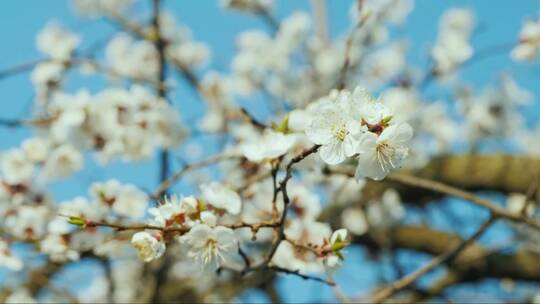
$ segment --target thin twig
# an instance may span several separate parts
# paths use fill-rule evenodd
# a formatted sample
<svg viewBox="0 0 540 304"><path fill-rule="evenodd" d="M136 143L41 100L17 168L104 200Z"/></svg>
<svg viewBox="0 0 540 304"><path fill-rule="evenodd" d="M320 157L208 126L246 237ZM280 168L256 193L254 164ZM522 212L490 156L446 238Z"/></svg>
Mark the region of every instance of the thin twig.
<svg viewBox="0 0 540 304"><path fill-rule="evenodd" d="M494 223L497 217L492 214L489 219L482 224L472 236L462 241L453 249L448 252L434 258L414 272L406 276L387 287L381 290L375 294L371 301L373 303L381 303L388 299L396 293L409 286L425 274L429 272L442 264L449 263L455 259L458 255L477 239Z"/></svg>
<svg viewBox="0 0 540 304"><path fill-rule="evenodd" d="M89 219L79 218L85 223L80 227L84 229L87 228L103 227L112 228L118 231L132 231L153 230L165 232L176 232L185 233L190 231L190 227L181 226L167 227L159 226L148 224L129 224L113 223L102 221L94 221ZM232 224L220 224L220 226L236 230L237 229L249 228L251 230L255 232L262 228L276 228L281 224L273 221L264 221L257 223L252 223L240 222ZM65 215L59 215L70 218L73 216Z"/></svg>
<svg viewBox="0 0 540 304"><path fill-rule="evenodd" d="M271 29L273 33L276 33L279 29L280 25L277 19L272 15L270 11L269 11L264 7L260 5L256 2L257 7L256 7L254 11L255 15L261 17L262 21L267 24L270 29Z"/></svg>
<svg viewBox="0 0 540 304"><path fill-rule="evenodd" d="M263 262L255 266L247 268L242 271L246 272L255 271L264 269L268 269L268 266L273 258L281 242L286 239L285 230L285 223L290 203L290 199L288 195L287 189L287 185L288 181L292 178L292 168L296 163L300 162L308 156L312 154L317 152L321 145L315 145L310 148L305 150L290 160L286 167L286 171L285 176L279 184L279 189L283 196L284 207L279 221L279 225L276 227L277 231L277 238L272 244L266 257ZM276 188L275 191L279 191Z"/></svg>
<svg viewBox="0 0 540 304"><path fill-rule="evenodd" d="M158 59L158 80L161 85L165 83L167 68L165 50L166 44L161 32L160 23L161 4L160 0L153 0L153 12L152 23L154 34L155 34L154 45L157 51ZM162 182L168 178L169 172L169 151L164 147L160 152L160 166L159 181ZM158 96L170 102L167 98L167 91L164 86L160 85L157 90Z"/></svg>
<svg viewBox="0 0 540 304"><path fill-rule="evenodd" d="M14 119L0 118L0 126L11 128L18 127L26 124L27 123L23 120L18 119Z"/></svg>
<svg viewBox="0 0 540 304"><path fill-rule="evenodd" d="M490 210L494 216L504 218L514 222L522 222L530 226L540 230L540 223L537 221L521 214L512 213L503 208L498 206L490 201L482 198L472 193L438 182L410 175L399 173L392 173L387 176L387 179L396 182L414 187L417 187L453 196L458 197Z"/></svg>
<svg viewBox="0 0 540 304"><path fill-rule="evenodd" d="M244 117L246 117L249 122L250 123L254 126L259 129L264 129L268 127L263 123L258 120L251 115L245 108L241 107L240 110L240 111Z"/></svg>
<svg viewBox="0 0 540 304"><path fill-rule="evenodd" d="M362 28L369 18L370 14L363 14L360 18L355 26L351 31L347 39L345 49L344 62L336 88L340 90L345 88L347 80L347 74L351 61L350 55L353 41L357 31ZM361 14L363 1L358 1L358 9L360 15Z"/></svg>
<svg viewBox="0 0 540 304"><path fill-rule="evenodd" d="M290 270L282 267L276 266L272 265L274 266L268 266L268 269L271 270L282 273L294 275L299 277L305 280L311 280L323 283L331 286L335 286L336 285L334 281L321 278L314 276L303 274L298 270Z"/></svg>
<svg viewBox="0 0 540 304"><path fill-rule="evenodd" d="M0 80L4 78L12 76L21 73L31 70L37 65L40 63L48 61L50 59L44 58L40 59L16 65L5 69L0 71Z"/></svg>

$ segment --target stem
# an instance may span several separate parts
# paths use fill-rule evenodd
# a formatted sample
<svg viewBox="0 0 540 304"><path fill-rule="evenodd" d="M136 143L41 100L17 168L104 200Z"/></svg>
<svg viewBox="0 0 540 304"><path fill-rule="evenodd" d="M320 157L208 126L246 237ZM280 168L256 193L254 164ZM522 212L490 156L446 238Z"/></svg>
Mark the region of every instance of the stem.
<svg viewBox="0 0 540 304"><path fill-rule="evenodd" d="M327 44L329 39L328 38L328 22L327 15L326 0L311 0L311 6L312 6L315 23L316 34L323 44Z"/></svg>
<svg viewBox="0 0 540 304"><path fill-rule="evenodd" d="M166 67L165 48L166 44L161 35L160 24L159 20L160 12L161 0L153 0L153 15L152 22L156 37L154 44L157 50L158 54L158 80L160 84L157 90L158 96L168 101L167 96L167 91L164 84L166 77ZM166 180L169 174L169 151L165 148L161 150L159 160L160 158L160 165L159 182L162 182Z"/></svg>

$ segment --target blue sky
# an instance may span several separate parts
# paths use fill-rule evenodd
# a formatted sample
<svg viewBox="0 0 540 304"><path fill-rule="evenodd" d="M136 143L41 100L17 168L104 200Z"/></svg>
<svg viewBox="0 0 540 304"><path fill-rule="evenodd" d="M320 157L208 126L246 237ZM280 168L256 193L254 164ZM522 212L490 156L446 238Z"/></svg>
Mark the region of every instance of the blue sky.
<svg viewBox="0 0 540 304"><path fill-rule="evenodd" d="M538 13L540 6L540 0L481 0L469 1L417 0L415 10L404 27L394 31L393 35L409 37L409 55L413 63L423 68L427 65L426 56L429 46L436 38L439 15L448 7L459 6L469 7L476 12L480 26L474 38L474 45L478 49L515 42L523 20ZM56 20L80 33L86 46L114 32L114 27L103 21L80 20L73 13L69 1L59 0L40 1L34 0L0 1L0 36L3 41L0 45L0 70L20 63L24 63L41 57L35 47L35 34L50 20ZM226 70L229 61L234 52L234 34L251 27L264 28L264 24L255 18L240 13L220 10L215 0L185 1L164 0L166 7L174 13L180 22L192 28L195 39L208 43L213 49L212 68ZM87 186L91 181L117 177L122 181L129 182L149 188L154 187L157 179L156 160L152 159L133 166L126 166L120 163L115 163L105 171L88 158L88 170L76 175L75 181L54 183L51 188L58 199L67 199L77 195L86 195ZM540 92L540 68L512 63L507 53L500 53L465 68L462 73L463 79L474 86L481 87L493 82L501 70L510 72L518 82L536 95ZM33 91L28 72L0 81L0 118L28 118ZM338 282L347 293L371 290L374 285L374 264L354 262L365 259L363 250L349 250L349 261L338 277ZM280 289L284 291L285 300L306 301L316 298L328 298L331 293L329 289L317 283L303 281L297 278L286 278L280 282ZM350 25L348 13L352 0L333 0L328 2L331 36L337 37L347 32ZM200 114L203 109L189 87L183 85L171 96L177 108L187 120ZM31 133L26 129L0 129L0 150L16 146ZM280 19L299 9L309 9L309 0L286 1L277 1L276 15ZM77 77L69 85L68 90L73 91L82 87L89 87L91 91L99 88L101 81ZM538 116L538 106L534 106L532 111L527 111L526 116L531 124ZM248 294L246 300L261 300L257 295ZM466 206L460 209L464 214L472 210ZM180 149L177 154L185 157L185 149ZM412 265L418 265L423 260L417 258Z"/></svg>

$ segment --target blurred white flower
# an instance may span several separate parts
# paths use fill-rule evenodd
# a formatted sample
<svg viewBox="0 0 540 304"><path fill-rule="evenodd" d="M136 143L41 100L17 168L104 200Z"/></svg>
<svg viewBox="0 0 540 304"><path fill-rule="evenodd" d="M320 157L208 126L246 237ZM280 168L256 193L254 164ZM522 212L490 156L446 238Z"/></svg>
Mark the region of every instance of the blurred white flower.
<svg viewBox="0 0 540 304"><path fill-rule="evenodd" d="M69 240L62 236L61 235L49 234L39 243L39 247L41 252L47 254L51 260L59 263L69 261L74 261L79 259L79 253L74 250L69 248Z"/></svg>
<svg viewBox="0 0 540 304"><path fill-rule="evenodd" d="M362 235L368 230L368 226L364 212L358 208L347 208L342 214L342 222L344 227L349 231L356 235Z"/></svg>
<svg viewBox="0 0 540 304"><path fill-rule="evenodd" d="M506 202L506 208L507 208L509 212L516 214L522 214L524 208L527 206L525 213L529 217L533 215L535 208L534 204L527 204L527 196L522 194L516 193L512 193L508 195Z"/></svg>
<svg viewBox="0 0 540 304"><path fill-rule="evenodd" d="M46 89L47 87L52 86L59 84L62 79L62 76L66 68L63 63L50 61L46 61L36 65L31 74L31 80L33 84L37 89L42 91Z"/></svg>
<svg viewBox="0 0 540 304"><path fill-rule="evenodd" d="M42 172L42 177L47 181L60 178L66 177L79 170L83 167L83 157L80 151L69 145L63 145L52 150L50 156L46 161L43 167Z"/></svg>
<svg viewBox="0 0 540 304"><path fill-rule="evenodd" d="M21 239L28 240L33 240L38 239L45 235L46 231L47 218L48 218L50 210L44 206L30 206L24 205L18 207L15 212L13 212L7 215L4 222L6 229L15 236Z"/></svg>
<svg viewBox="0 0 540 304"><path fill-rule="evenodd" d="M242 206L242 202L240 197L237 193L226 186L217 182L213 182L209 184L201 184L200 186L202 198L206 201L204 202L211 205L215 208L224 210L231 214L239 214L241 210Z"/></svg>
<svg viewBox="0 0 540 304"><path fill-rule="evenodd" d="M32 160L26 154L23 150L14 148L2 153L1 158L1 168L3 176L8 183L16 184L21 183L28 182L31 180L34 169L34 164Z"/></svg>
<svg viewBox="0 0 540 304"><path fill-rule="evenodd" d="M49 23L42 29L37 38L37 46L40 51L54 59L64 60L69 59L75 49L76 49L80 42L80 38L57 23Z"/></svg>
<svg viewBox="0 0 540 304"><path fill-rule="evenodd" d="M382 197L380 201L373 201L368 205L367 210L367 218L370 225L375 227L384 229L396 224L404 218L405 214L405 209L402 204L399 194L395 189L389 189L384 192Z"/></svg>
<svg viewBox="0 0 540 304"><path fill-rule="evenodd" d="M462 8L453 8L446 11L441 18L439 26L439 34L435 45L432 50L432 55L435 65L434 71L439 75L443 76L452 72L467 60L473 56L473 48L469 41L474 27L474 15L470 10Z"/></svg>
<svg viewBox="0 0 540 304"><path fill-rule="evenodd" d="M105 50L105 56L108 63L115 72L123 76L146 79L154 79L157 77L158 65L158 53L154 46L150 41L144 40L139 40L135 41L127 34L122 33L115 36L108 44Z"/></svg>
<svg viewBox="0 0 540 304"><path fill-rule="evenodd" d="M402 73L406 65L405 53L406 49L405 43L396 42L396 43L378 50L370 54L366 57L365 62L362 67L363 71L361 81L365 81L367 87L372 88L377 88L381 85L386 83L395 78L401 73Z"/></svg>
<svg viewBox="0 0 540 304"><path fill-rule="evenodd" d="M111 207L117 214L133 218L141 218L145 214L148 204L149 199L147 194L140 190L136 186L129 184L122 184L117 180L113 179L103 183L101 182L93 183L90 187L90 192L99 203L105 206Z"/></svg>
<svg viewBox="0 0 540 304"><path fill-rule="evenodd" d="M47 138L39 137L33 137L23 141L21 145L22 149L30 160L34 162L41 162L45 161L45 160L48 155L50 148L50 144Z"/></svg>
<svg viewBox="0 0 540 304"><path fill-rule="evenodd" d="M320 201L319 196L304 185L291 183L288 193L291 201L291 208L299 218L305 221L313 221L317 219L321 212L321 205Z"/></svg>
<svg viewBox="0 0 540 304"><path fill-rule="evenodd" d="M512 50L511 55L512 59L519 61L532 61L537 57L540 52L540 20L529 20L525 22L525 23L519 35L519 42L517 46Z"/></svg>
<svg viewBox="0 0 540 304"><path fill-rule="evenodd" d="M162 239L161 235L157 234L152 234L148 232L142 231L143 232L138 232L133 235L131 241L132 244L138 252L139 258L145 262L149 262L153 260L157 259L163 255L166 249L166 246Z"/></svg>
<svg viewBox="0 0 540 304"><path fill-rule="evenodd" d="M269 130L260 137L248 142L244 143L241 148L244 156L251 161L258 162L269 159L273 159L285 154L292 148L296 141L296 135L289 135Z"/></svg>

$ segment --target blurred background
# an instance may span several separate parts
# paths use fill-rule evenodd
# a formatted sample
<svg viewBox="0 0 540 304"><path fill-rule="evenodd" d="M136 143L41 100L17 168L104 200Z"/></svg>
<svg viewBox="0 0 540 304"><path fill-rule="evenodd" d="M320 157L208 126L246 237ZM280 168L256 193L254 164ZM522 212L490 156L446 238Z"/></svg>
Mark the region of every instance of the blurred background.
<svg viewBox="0 0 540 304"><path fill-rule="evenodd" d="M408 42L407 56L410 64L428 70L430 49L436 39L439 19L444 11L452 7L466 7L474 11L477 19L477 27L472 39L474 49L482 54L459 70L461 80L471 87L480 89L496 82L502 71L510 74L520 86L536 96L540 93L540 66L536 64L522 64L512 61L509 54L516 42L524 20L536 16L540 8L539 0L506 1L502 0L448 1L416 0L414 9L403 26L392 28L392 37L405 37ZM78 18L69 1L45 1L19 0L0 2L0 36L3 41L0 46L0 70L42 58L36 47L35 36L48 21L55 20L81 35L83 39L82 47L95 45L118 30L115 25L102 19L92 20ZM229 71L229 63L235 52L235 34L250 28L266 29L266 25L255 17L221 8L216 1L169 1L164 1L164 7L175 15L178 21L191 28L195 38L208 44L212 50L212 60L209 66L201 70ZM347 260L335 278L345 294L360 294L369 292L382 282L390 282L402 275L396 272L396 263L404 274L412 272L431 258L426 255L399 249L395 257L383 254L376 257L362 247L350 247L347 252ZM158 182L158 164L157 157L134 164L114 162L105 168L99 166L90 156L85 161L85 170L76 174L74 178L53 183L50 188L58 201L85 194L91 182L114 177L124 182L133 183L145 189L154 189ZM457 199L448 198L440 204L433 204L423 208L408 208L404 222L414 224L428 222L433 228L469 236L487 216L487 212ZM534 296L539 289L538 284L495 279L487 279L477 283L467 283L449 289L450 296L481 299L486 301L520 299ZM34 93L28 72L0 79L1 119L25 118L31 116ZM285 302L333 301L334 292L328 286L290 276L281 276L277 285ZM184 79L175 75L172 80L178 86L169 97L192 132L196 132L196 124L206 110L198 96ZM196 135L173 152L172 171L183 164L202 159L219 151L218 140L210 135ZM90 259L70 266L54 279L55 286L75 290L84 289L91 277L101 271ZM332 38L343 37L351 29L350 10L353 0L327 0L330 34ZM480 243L513 251L514 232L507 224L499 222L480 239ZM33 131L27 128L0 127L0 149L5 150L19 145ZM312 11L308 0L293 1L275 1L274 12L277 19L282 19L298 10ZM102 87L104 80L74 73L70 78L66 91L73 92L84 86L94 93ZM505 139L485 142L478 149L483 152L502 151L509 153L520 153L520 147ZM539 121L540 107L534 96L532 102L522 112L527 126L532 127ZM456 102L451 95L444 93L435 82L425 89L424 95L451 104ZM257 96L254 100L241 100L242 104L255 116L263 120L268 114ZM239 297L238 302L263 302L268 300L263 292L249 291ZM175 186L173 192L187 195L197 190L187 181ZM418 283L418 287L427 286L441 274L438 270L423 277ZM16 276L0 268L0 285L16 281ZM502 204L507 200L503 195L484 193L487 197ZM147 8L144 1L139 1L135 10L143 12ZM457 144L453 149L458 153L467 149ZM25 255L24 245L16 248L18 254ZM205 174L216 175L215 169L209 168Z"/></svg>

